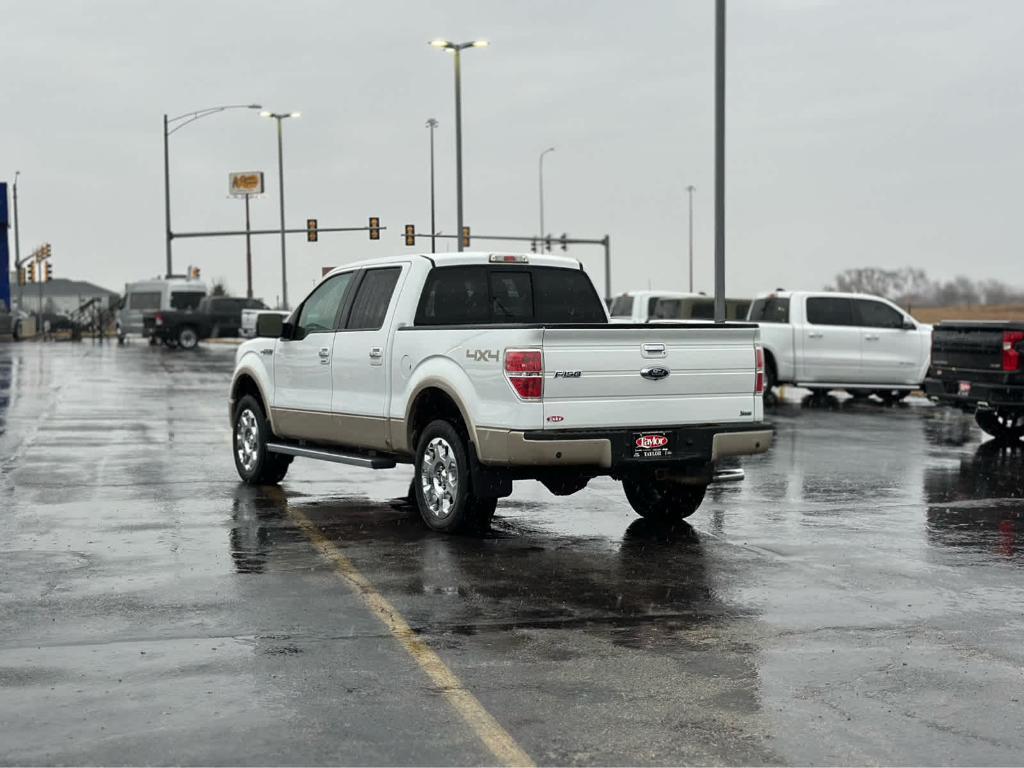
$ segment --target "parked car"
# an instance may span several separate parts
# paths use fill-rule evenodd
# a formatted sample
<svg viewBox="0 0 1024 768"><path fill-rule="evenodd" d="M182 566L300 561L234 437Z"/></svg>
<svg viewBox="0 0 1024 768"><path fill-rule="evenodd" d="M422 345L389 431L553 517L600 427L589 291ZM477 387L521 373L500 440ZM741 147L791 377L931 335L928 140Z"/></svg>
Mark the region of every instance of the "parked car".
<svg viewBox="0 0 1024 768"><path fill-rule="evenodd" d="M611 301L610 314L613 322L642 323L661 320L680 321L696 320L705 321L714 320L714 298L703 294L667 291L644 290L620 293ZM726 298L726 320L745 321L750 304L750 299Z"/></svg>
<svg viewBox="0 0 1024 768"><path fill-rule="evenodd" d="M933 333L931 353L931 368L924 384L925 393L931 400L958 408L974 415L977 424L987 433L1003 441L1019 441L1024 435L1024 322L944 321L936 326Z"/></svg>
<svg viewBox="0 0 1024 768"><path fill-rule="evenodd" d="M145 329L144 314L163 311L195 309L208 292L207 283L197 280L193 280L182 277L141 281L126 284L125 292L118 315L118 328L119 338L124 338L130 335L143 335Z"/></svg>
<svg viewBox="0 0 1024 768"><path fill-rule="evenodd" d="M763 421L761 351L757 327L749 323L633 326L610 324L601 299L577 260L545 255L466 253L381 259L332 270L304 300L289 322L265 313L258 320L259 337L239 346L231 391L233 453L238 474L247 483L279 483L295 455L380 469L410 462L415 470L411 493L427 525L441 532L487 524L499 497L511 495L513 480L537 479L558 496L578 492L595 476L608 475L622 481L628 503L643 517L677 521L698 509L709 483L740 478L743 470L718 470L722 458L766 451L773 432Z"/></svg>
<svg viewBox="0 0 1024 768"><path fill-rule="evenodd" d="M275 310L256 308L243 308L241 312L241 318L239 330L239 335L244 338L253 338L256 334L256 325L258 316L262 314L275 314L284 319L291 315L291 311L287 310Z"/></svg>
<svg viewBox="0 0 1024 768"><path fill-rule="evenodd" d="M179 346L183 349L193 349L202 339L238 336L243 308L266 310L262 300L233 297L212 296L201 299L194 310L162 311L146 315L144 319L145 332L153 338L170 346Z"/></svg>
<svg viewBox="0 0 1024 768"><path fill-rule="evenodd" d="M921 385L928 369L932 326L919 323L892 302L875 296L832 292L778 291L755 297L747 318L759 324L765 352L766 393L777 384L794 384L822 394L834 389L845 390L855 397L867 397L873 393L889 402L900 401Z"/></svg>

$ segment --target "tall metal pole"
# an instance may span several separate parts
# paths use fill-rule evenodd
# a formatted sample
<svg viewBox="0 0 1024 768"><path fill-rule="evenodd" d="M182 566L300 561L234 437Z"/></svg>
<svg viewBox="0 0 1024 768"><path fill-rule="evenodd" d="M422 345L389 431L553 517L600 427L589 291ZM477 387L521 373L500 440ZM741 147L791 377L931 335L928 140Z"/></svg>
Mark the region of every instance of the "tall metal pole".
<svg viewBox="0 0 1024 768"><path fill-rule="evenodd" d="M696 187L690 184L687 188L689 196L689 292L692 293L694 288L693 273L693 193Z"/></svg>
<svg viewBox="0 0 1024 768"><path fill-rule="evenodd" d="M436 234L435 185L435 168L434 145L434 131L438 124L437 119L431 118L427 122L430 134L430 199L431 221L431 252L436 254Z"/></svg>
<svg viewBox="0 0 1024 768"><path fill-rule="evenodd" d="M715 323L725 323L725 91L726 53L725 49L726 37L726 0L716 0L715 83L715 283L714 316Z"/></svg>
<svg viewBox="0 0 1024 768"><path fill-rule="evenodd" d="M457 47L453 49L454 59L455 85L456 152L457 181L457 243L459 252L463 252L463 228L464 224L463 211L462 149L461 124L461 50Z"/></svg>
<svg viewBox="0 0 1024 768"><path fill-rule="evenodd" d="M252 263L251 246L250 223L250 194L244 194L245 204L245 219L246 241L246 261L247 283L247 298L253 298L252 281Z"/></svg>
<svg viewBox="0 0 1024 768"><path fill-rule="evenodd" d="M283 178L283 151L282 122L285 116L276 116L277 128L279 171L279 196L280 210L282 289L282 309L288 309L287 278L286 268L285 219L284 185Z"/></svg>
<svg viewBox="0 0 1024 768"><path fill-rule="evenodd" d="M544 212L544 201L543 164L544 158L547 153L554 151L555 147L550 147L541 153L539 159L539 187L540 227L539 237L543 241L545 237Z"/></svg>
<svg viewBox="0 0 1024 768"><path fill-rule="evenodd" d="M165 204L165 236L166 258L166 276L169 277L173 274L172 263L172 241L170 211L169 176L169 145L168 116L165 112L163 116L163 139L164 161L164 182Z"/></svg>
<svg viewBox="0 0 1024 768"><path fill-rule="evenodd" d="M23 287L21 277L20 243L18 209L18 177L21 171L16 171L13 186L13 205L14 227L15 253L15 267L17 276L18 288L18 296L19 310L24 311L23 302Z"/></svg>

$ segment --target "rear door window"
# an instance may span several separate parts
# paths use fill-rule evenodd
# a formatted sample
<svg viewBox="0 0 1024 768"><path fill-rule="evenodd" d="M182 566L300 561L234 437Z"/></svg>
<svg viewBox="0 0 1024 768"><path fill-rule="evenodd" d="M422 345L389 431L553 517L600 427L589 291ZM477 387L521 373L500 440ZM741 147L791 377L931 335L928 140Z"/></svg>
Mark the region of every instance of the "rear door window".
<svg viewBox="0 0 1024 768"><path fill-rule="evenodd" d="M857 312L858 325L865 327L882 328L893 328L898 329L903 327L904 317L900 312L882 302L864 299L859 299L854 301Z"/></svg>
<svg viewBox="0 0 1024 768"><path fill-rule="evenodd" d="M764 299L756 299L750 307L748 318L751 322L768 323L789 323L790 298L786 297L773 297Z"/></svg>
<svg viewBox="0 0 1024 768"><path fill-rule="evenodd" d="M816 325L849 326L854 325L852 300L847 298L833 297L809 297L806 304L808 322Z"/></svg>
<svg viewBox="0 0 1024 768"><path fill-rule="evenodd" d="M364 274L356 293L346 326L347 330L377 330L381 328L387 313L397 281L401 271L400 266L369 270Z"/></svg>
<svg viewBox="0 0 1024 768"><path fill-rule="evenodd" d="M204 298L205 294L195 291L179 291L177 292L172 292L170 302L171 308L179 310L192 310L198 307L199 303Z"/></svg>

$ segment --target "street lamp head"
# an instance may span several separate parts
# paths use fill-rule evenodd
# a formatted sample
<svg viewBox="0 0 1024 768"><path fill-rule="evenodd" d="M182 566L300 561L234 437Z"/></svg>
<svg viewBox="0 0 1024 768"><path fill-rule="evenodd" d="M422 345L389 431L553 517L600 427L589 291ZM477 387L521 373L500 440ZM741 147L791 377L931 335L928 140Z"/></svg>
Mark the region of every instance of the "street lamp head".
<svg viewBox="0 0 1024 768"><path fill-rule="evenodd" d="M452 44L448 41L443 39L438 38L430 41L429 45L436 48L450 48Z"/></svg>
<svg viewBox="0 0 1024 768"><path fill-rule="evenodd" d="M472 47L485 47L489 46L489 42L486 40L479 40L471 42Z"/></svg>
<svg viewBox="0 0 1024 768"><path fill-rule="evenodd" d="M297 118L301 117L301 112L296 111L289 114L288 116L292 118Z"/></svg>
<svg viewBox="0 0 1024 768"><path fill-rule="evenodd" d="M259 116L264 118L268 118L273 116L271 112L264 110L259 113Z"/></svg>

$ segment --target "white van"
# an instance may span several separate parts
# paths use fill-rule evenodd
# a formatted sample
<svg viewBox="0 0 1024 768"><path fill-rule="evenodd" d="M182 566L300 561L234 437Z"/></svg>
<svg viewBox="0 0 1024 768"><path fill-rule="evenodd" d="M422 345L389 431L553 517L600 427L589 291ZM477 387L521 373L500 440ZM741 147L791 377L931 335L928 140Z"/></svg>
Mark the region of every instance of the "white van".
<svg viewBox="0 0 1024 768"><path fill-rule="evenodd" d="M139 335L143 334L143 313L175 309L180 310L194 309L208 292L208 287L204 281L183 278L169 278L140 281L126 284L123 302L119 314L119 336Z"/></svg>
<svg viewBox="0 0 1024 768"><path fill-rule="evenodd" d="M614 298L611 305L610 312L612 322L641 323L664 321L710 321L714 319L714 298L705 294L654 290L642 290L621 293ZM726 298L726 319L744 321L750 305L750 299L734 298Z"/></svg>

